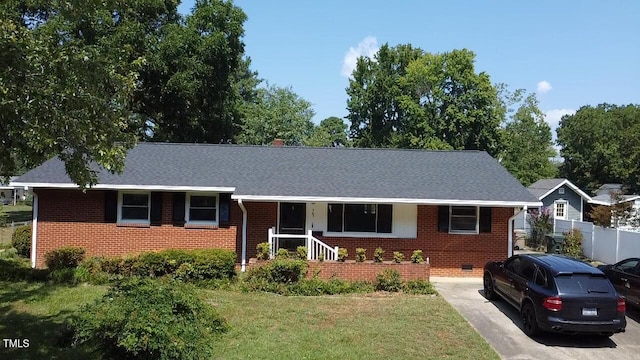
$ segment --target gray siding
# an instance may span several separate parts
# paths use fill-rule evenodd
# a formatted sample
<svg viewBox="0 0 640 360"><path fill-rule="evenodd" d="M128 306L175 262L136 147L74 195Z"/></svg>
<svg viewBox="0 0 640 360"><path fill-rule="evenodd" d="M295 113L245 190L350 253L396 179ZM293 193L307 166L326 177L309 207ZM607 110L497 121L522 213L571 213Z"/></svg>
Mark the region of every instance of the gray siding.
<svg viewBox="0 0 640 360"><path fill-rule="evenodd" d="M565 185L557 189L553 192L548 195L542 200L543 206L553 208L555 200L563 200L567 201L568 209L567 220L575 220L582 221L581 214L581 204L582 200L581 196L574 191L570 188ZM564 188L565 193L562 195L559 194L559 190Z"/></svg>

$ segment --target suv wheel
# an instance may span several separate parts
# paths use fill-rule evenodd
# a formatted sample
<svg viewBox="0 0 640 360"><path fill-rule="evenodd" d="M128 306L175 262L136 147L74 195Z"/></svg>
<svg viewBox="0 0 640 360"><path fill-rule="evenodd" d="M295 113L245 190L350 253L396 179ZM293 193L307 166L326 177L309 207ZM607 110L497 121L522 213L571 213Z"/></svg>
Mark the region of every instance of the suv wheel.
<svg viewBox="0 0 640 360"><path fill-rule="evenodd" d="M523 326L523 332L530 337L537 335L540 331L537 322L534 308L531 303L526 303L523 307L521 313L522 322Z"/></svg>
<svg viewBox="0 0 640 360"><path fill-rule="evenodd" d="M491 300L497 300L497 297L495 292L494 287L492 276L488 273L487 272L484 276L483 280L484 290L484 295L486 299Z"/></svg>

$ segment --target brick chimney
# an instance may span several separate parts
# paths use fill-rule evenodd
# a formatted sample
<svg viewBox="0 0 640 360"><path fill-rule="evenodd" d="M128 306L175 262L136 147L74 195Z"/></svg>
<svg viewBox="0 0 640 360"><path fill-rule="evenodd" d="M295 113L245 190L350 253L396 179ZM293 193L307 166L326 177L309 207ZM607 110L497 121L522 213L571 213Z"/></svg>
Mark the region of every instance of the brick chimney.
<svg viewBox="0 0 640 360"><path fill-rule="evenodd" d="M284 144L284 140L282 139L277 138L273 140L273 146L276 147L282 147Z"/></svg>

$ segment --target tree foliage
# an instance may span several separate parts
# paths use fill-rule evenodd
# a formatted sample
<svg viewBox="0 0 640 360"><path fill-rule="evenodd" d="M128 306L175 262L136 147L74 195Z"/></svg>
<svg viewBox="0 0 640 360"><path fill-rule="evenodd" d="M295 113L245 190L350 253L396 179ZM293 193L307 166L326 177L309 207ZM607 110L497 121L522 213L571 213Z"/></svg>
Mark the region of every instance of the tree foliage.
<svg viewBox="0 0 640 360"><path fill-rule="evenodd" d="M615 228L626 225L637 226L638 220L632 201L624 201L624 194L620 191L610 191L610 201L611 205L600 205L593 207L589 214L595 225L606 227L613 227Z"/></svg>
<svg viewBox="0 0 640 360"><path fill-rule="evenodd" d="M303 142L305 146L328 147L341 147L350 146L351 143L347 136L347 132L348 126L343 120L337 117L330 117L321 121L319 125L314 127L311 133Z"/></svg>
<svg viewBox="0 0 640 360"><path fill-rule="evenodd" d="M258 89L256 103L246 105L246 117L240 125L241 130L236 139L237 143L244 144L265 145L273 142L276 138L284 140L284 145L301 145L306 138L311 134L314 126L311 120L314 114L311 104L299 96L289 87L279 87L270 85L265 88Z"/></svg>
<svg viewBox="0 0 640 360"><path fill-rule="evenodd" d="M589 191L594 191L604 183L622 183L634 193L640 192L640 106L636 105L621 106L606 104L601 104L597 106L583 106L575 114L563 116L558 129L558 143L561 148L560 153L564 160L560 170L562 176L568 178L578 186Z"/></svg>
<svg viewBox="0 0 640 360"><path fill-rule="evenodd" d="M236 129L232 123L242 116L244 99L251 97L257 78L249 69L249 59L242 60L243 48L242 38L245 14L230 2L221 0L197 0L191 15L184 18L177 13L177 0L38 1L8 0L0 3L0 175L12 175L23 165L30 168L53 156L62 159L72 180L82 186L90 186L97 181L95 168L89 165L94 162L113 173L123 171L125 153L141 136L156 140L217 142L222 138L232 138Z"/></svg>
<svg viewBox="0 0 640 360"><path fill-rule="evenodd" d="M500 124L503 116L503 109L499 101L496 88L492 86L488 75L484 72L476 73L474 66L475 55L466 49L436 54L432 54L408 45L389 47L385 43L373 59L359 58L347 91L349 96L348 105L349 114L347 118L351 121L351 136L356 146L365 147L391 147L437 149L472 149L485 150L493 155L498 154L502 147Z"/></svg>
<svg viewBox="0 0 640 360"><path fill-rule="evenodd" d="M501 158L501 164L526 187L542 178L554 178L557 174L557 169L552 160L556 155L552 140L551 128L544 119L544 114L539 108L539 103L534 93L524 96L524 90L517 90L506 95L503 100L504 105L508 110L513 104L518 106L514 113L507 110L508 116L504 129L504 140L505 148Z"/></svg>

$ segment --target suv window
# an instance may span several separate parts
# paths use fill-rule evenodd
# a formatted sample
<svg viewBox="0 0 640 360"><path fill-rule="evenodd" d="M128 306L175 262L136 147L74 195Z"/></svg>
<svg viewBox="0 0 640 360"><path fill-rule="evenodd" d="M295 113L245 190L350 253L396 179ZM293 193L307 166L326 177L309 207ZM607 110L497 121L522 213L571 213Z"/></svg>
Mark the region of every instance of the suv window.
<svg viewBox="0 0 640 360"><path fill-rule="evenodd" d="M510 261L506 262L504 267L505 267L506 270L516 273L520 273L519 272L521 261L522 260L518 257L514 258L513 257Z"/></svg>
<svg viewBox="0 0 640 360"><path fill-rule="evenodd" d="M634 271L638 263L638 260L634 259L630 259L630 260L625 261L618 264L615 268L620 271L628 273L634 273Z"/></svg>
<svg viewBox="0 0 640 360"><path fill-rule="evenodd" d="M577 274L561 274L556 277L556 282L559 292L571 294L586 294L594 292L601 293L609 293L611 290L611 286L608 279L602 274L587 274L579 273Z"/></svg>
<svg viewBox="0 0 640 360"><path fill-rule="evenodd" d="M529 261L524 260L526 261L523 261L520 267L520 271L517 273L520 275L524 278L529 281L533 281L536 268L534 264Z"/></svg>
<svg viewBox="0 0 640 360"><path fill-rule="evenodd" d="M546 287L548 286L547 277L545 272L543 269L536 267L535 276L535 284L540 285L538 286Z"/></svg>

